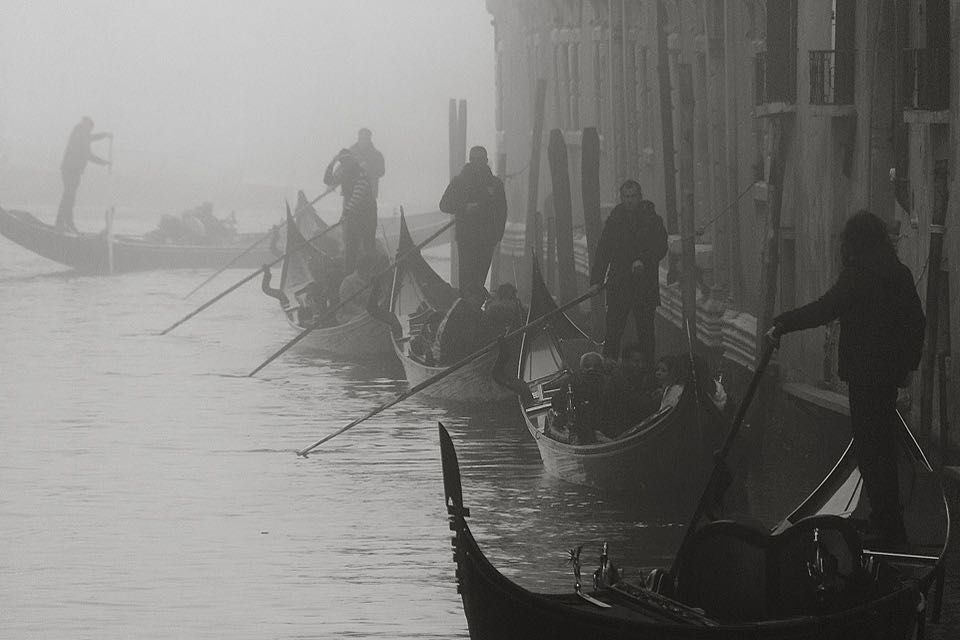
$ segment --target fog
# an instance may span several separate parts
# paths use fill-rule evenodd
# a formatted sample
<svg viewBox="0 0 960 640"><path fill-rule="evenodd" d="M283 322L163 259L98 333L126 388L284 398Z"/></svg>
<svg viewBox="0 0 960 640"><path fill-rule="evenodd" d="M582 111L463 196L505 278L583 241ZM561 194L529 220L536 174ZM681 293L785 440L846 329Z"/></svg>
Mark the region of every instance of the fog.
<svg viewBox="0 0 960 640"><path fill-rule="evenodd" d="M373 129L373 142L386 156L387 172L380 185L382 208L404 203L408 209L434 207L448 179L447 112L450 97L468 100L468 144L493 145L493 29L483 0L130 0L120 1L4 0L0 9L0 203L41 201L55 204L60 195L59 164L70 129L85 114L95 119L97 131L114 131L112 172L88 166L77 204L90 206L118 199L118 205L143 206L148 199L161 207L190 207L196 198L231 200L227 206L259 206L279 193L290 197L298 187L313 195L322 191L322 171L336 151L353 143L360 126ZM103 156L109 151L104 141L93 148Z"/></svg>

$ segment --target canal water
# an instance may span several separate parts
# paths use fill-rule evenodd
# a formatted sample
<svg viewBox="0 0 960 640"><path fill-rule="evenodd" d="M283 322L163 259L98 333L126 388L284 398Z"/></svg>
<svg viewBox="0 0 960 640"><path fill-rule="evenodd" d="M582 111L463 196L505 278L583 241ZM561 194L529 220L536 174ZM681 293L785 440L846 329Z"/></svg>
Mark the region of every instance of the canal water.
<svg viewBox="0 0 960 640"><path fill-rule="evenodd" d="M546 477L516 406L446 406L415 397L323 445L306 460L294 453L405 389L401 366L389 360L350 363L294 348L252 379L244 375L293 336L275 304L252 282L164 337L157 333L249 272L232 269L188 300L182 298L210 273L188 270L97 277L76 275L0 238L0 638L459 638L468 634L454 576L440 470L437 424L442 421L452 434L461 461L465 497L475 535L496 566L531 590L566 591L574 585L566 551L583 543L585 572L593 570L601 541L609 540L614 561L627 566L668 566L687 516L637 504L626 495L608 495ZM762 459L747 480L751 514L772 525L825 473L841 439L825 437L818 426L783 424L769 429ZM156 219L119 223L142 233Z"/></svg>

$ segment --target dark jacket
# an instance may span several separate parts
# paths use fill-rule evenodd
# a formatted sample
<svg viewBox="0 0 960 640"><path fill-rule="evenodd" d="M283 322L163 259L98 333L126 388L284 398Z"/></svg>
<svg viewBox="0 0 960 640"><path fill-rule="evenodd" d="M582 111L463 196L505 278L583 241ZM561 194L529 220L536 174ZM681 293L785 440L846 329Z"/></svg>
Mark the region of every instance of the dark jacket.
<svg viewBox="0 0 960 640"><path fill-rule="evenodd" d="M785 333L818 326L839 318L840 330L838 353L838 374L840 379L856 385L897 385L919 365L923 347L925 320L911 273L892 252L887 251L843 268L836 283L816 301L779 315L772 321Z"/></svg>
<svg viewBox="0 0 960 640"><path fill-rule="evenodd" d="M97 164L106 165L107 161L92 153L91 148L91 142L103 138L110 134L99 133L93 134L81 124L74 126L68 141L61 164L61 172L66 175L73 175L78 176L82 174L88 162L92 161Z"/></svg>
<svg viewBox="0 0 960 640"><path fill-rule="evenodd" d="M455 236L458 243L469 243L480 246L493 246L501 240L507 219L507 205L503 182L492 173L488 165L476 163L468 163L458 175L451 181L440 200L439 210L456 216ZM467 203L476 203L480 207L473 213L467 213Z"/></svg>
<svg viewBox="0 0 960 640"><path fill-rule="evenodd" d="M615 293L639 295L642 301L652 306L660 304L659 283L659 263L667 254L667 234L661 218L656 212L653 203L645 200L640 203L639 213L631 213L621 203L612 210L604 226L597 246L594 263L591 270L591 284L601 284L609 266L610 270L608 292ZM630 275L634 261L643 260L644 268L639 274Z"/></svg>

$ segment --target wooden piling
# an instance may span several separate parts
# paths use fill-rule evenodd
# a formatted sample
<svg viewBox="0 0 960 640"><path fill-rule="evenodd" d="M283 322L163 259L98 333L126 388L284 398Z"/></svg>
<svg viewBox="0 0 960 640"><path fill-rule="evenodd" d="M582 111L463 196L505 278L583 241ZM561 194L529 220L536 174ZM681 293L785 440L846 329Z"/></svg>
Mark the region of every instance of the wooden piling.
<svg viewBox="0 0 960 640"><path fill-rule="evenodd" d="M556 242L557 270L560 282L559 297L563 300L570 300L577 296L576 270L574 257L572 207L567 149L566 142L560 129L552 129L548 146L548 152L553 194L554 223L556 230Z"/></svg>
<svg viewBox="0 0 960 640"><path fill-rule="evenodd" d="M681 198L680 205L681 265L682 263L681 288L682 314L693 335L696 339L696 290L697 284L695 250L696 239L694 202L693 131L694 103L692 66L687 63L679 65L679 78L680 174L679 173Z"/></svg>
<svg viewBox="0 0 960 640"><path fill-rule="evenodd" d="M533 234L529 232L535 228L535 220L538 210L538 193L544 121L544 114L546 94L546 81L542 78L537 80L534 95L532 120L533 124L533 133L531 141L531 155L528 176L528 194L525 227L525 238L523 263L524 267L521 276L524 292L529 293L532 287L531 281L532 273L531 255L534 247L538 245L540 240L535 244Z"/></svg>
<svg viewBox="0 0 960 640"><path fill-rule="evenodd" d="M940 280L942 273L943 239L946 229L945 224L949 194L946 161L939 161L934 172L934 204L929 231L930 235L927 271L926 304L926 332L923 359L921 365L921 397L920 416L921 432L928 442L932 431L933 407L933 391L940 317L939 303L940 297Z"/></svg>
<svg viewBox="0 0 960 640"><path fill-rule="evenodd" d="M587 241L588 261L591 268L594 263L596 249L601 233L600 158L601 151L599 135L595 126L583 129L581 144L581 187L584 217L584 225ZM594 336L598 336L603 329L604 324L602 300L600 296L594 296L591 300L591 323Z"/></svg>
<svg viewBox="0 0 960 640"><path fill-rule="evenodd" d="M657 66L659 85L664 188L665 221L668 233L676 233L678 226L674 132L672 94L672 86L670 74L670 64L666 30L666 10L661 0L657 0L656 6L657 14Z"/></svg>

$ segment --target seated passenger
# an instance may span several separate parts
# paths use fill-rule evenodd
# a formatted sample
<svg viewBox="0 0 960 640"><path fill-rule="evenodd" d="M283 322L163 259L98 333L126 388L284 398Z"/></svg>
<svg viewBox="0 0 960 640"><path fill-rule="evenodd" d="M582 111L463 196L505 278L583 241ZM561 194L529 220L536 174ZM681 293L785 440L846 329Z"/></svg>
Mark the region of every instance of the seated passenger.
<svg viewBox="0 0 960 640"><path fill-rule="evenodd" d="M483 345L478 344L481 318L481 309L486 297L485 289L476 285L469 285L463 295L454 302L439 325L433 347L433 355L437 363L452 364L471 354Z"/></svg>
<svg viewBox="0 0 960 640"><path fill-rule="evenodd" d="M376 274L375 270L378 259L377 254L368 252L362 255L358 261L355 271L343 278L339 288L339 304L343 305L337 311L337 320L339 324L346 323L365 312L367 302L367 298L362 292L370 287L372 277Z"/></svg>
<svg viewBox="0 0 960 640"><path fill-rule="evenodd" d="M603 402L604 424L602 430L605 435L611 439L617 437L626 429L641 422L659 409L661 398L652 370L639 344L634 343L624 347L621 354L621 359L611 374L609 383L604 391Z"/></svg>
<svg viewBox="0 0 960 640"><path fill-rule="evenodd" d="M596 432L600 427L603 419L602 412L602 399L608 380L602 355L597 352L587 352L580 357L578 373L570 375L563 383L551 402L552 407L547 418L547 425L552 438L574 444L591 444L597 440Z"/></svg>
<svg viewBox="0 0 960 640"><path fill-rule="evenodd" d="M516 288L510 284L502 284L498 288L494 296L487 301L483 308L481 327L481 345L487 344L495 340L499 337L523 326L525 314L523 307L518 298Z"/></svg>
<svg viewBox="0 0 960 640"><path fill-rule="evenodd" d="M658 360L655 372L656 379L659 386L661 399L659 409L660 411L677 406L684 388L682 380L680 360L674 356L663 356Z"/></svg>

